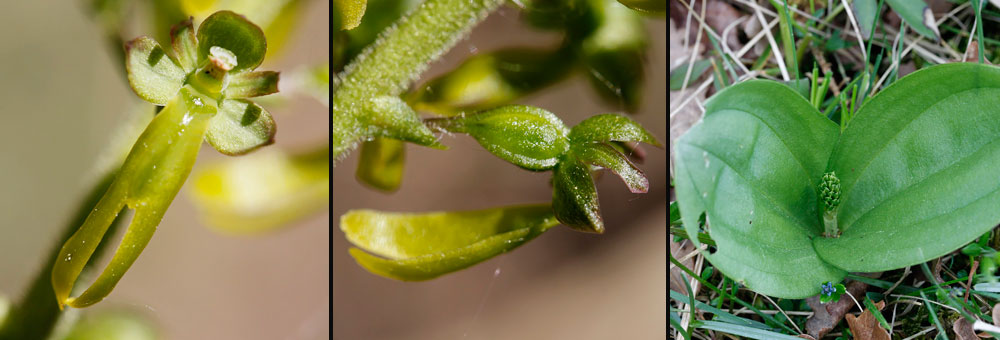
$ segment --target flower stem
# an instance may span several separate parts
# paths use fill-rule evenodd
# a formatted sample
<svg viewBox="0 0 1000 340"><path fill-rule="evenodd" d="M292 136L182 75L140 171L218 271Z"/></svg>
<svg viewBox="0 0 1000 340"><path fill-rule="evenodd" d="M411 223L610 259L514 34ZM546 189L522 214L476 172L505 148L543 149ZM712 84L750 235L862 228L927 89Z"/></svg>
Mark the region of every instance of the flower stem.
<svg viewBox="0 0 1000 340"><path fill-rule="evenodd" d="M834 238L839 237L840 233L837 222L837 217L835 211L825 211L824 214L824 226L825 230L824 235L826 237L832 237Z"/></svg>
<svg viewBox="0 0 1000 340"><path fill-rule="evenodd" d="M378 96L398 96L435 60L452 47L473 27L502 4L504 0L427 0L382 33L378 39L346 66L343 72L333 79L332 124L332 150L334 161L343 158L348 150L352 150L362 138L366 138L368 114L363 105L368 99Z"/></svg>

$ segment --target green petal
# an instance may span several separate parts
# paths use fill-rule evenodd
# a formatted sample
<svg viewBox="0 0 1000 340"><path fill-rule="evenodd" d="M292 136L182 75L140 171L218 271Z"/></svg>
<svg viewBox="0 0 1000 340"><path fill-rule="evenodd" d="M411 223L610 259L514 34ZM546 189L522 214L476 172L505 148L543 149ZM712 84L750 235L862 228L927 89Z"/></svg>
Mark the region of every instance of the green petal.
<svg viewBox="0 0 1000 340"><path fill-rule="evenodd" d="M143 36L126 43L126 69L130 86L139 97L149 102L160 105L165 105L174 97L183 85L186 75L184 71L163 49L156 41L148 37Z"/></svg>
<svg viewBox="0 0 1000 340"><path fill-rule="evenodd" d="M549 205L533 205L496 208L474 211L423 213L419 214L382 212L369 210L353 210L341 217L341 228L350 242L367 251L387 258L376 257L356 248L351 249L351 254L364 267L373 273L398 280L413 281L425 280L465 268L515 248L539 235L557 224Z"/></svg>
<svg viewBox="0 0 1000 340"><path fill-rule="evenodd" d="M79 229L66 241L54 263L52 274L52 284L60 306L85 307L98 302L107 296L136 259L149 241L167 209L187 177L194 163L210 118L216 113L212 105L204 105L185 88L181 90L178 96L157 115L135 143L115 180ZM109 264L92 285L77 298L68 297L78 277L112 222L124 207L133 209L135 214L121 242Z"/></svg>
<svg viewBox="0 0 1000 340"><path fill-rule="evenodd" d="M498 157L523 168L536 171L546 170L555 167L559 157L568 150L569 144L566 137L568 130L559 118L544 109L520 105L509 105L471 115L429 120L427 122L451 132L466 133L473 137L486 149Z"/></svg>
<svg viewBox="0 0 1000 340"><path fill-rule="evenodd" d="M170 32L172 47L178 62L185 72L189 73L195 70L198 66L198 44L191 18L182 22L172 27Z"/></svg>
<svg viewBox="0 0 1000 340"><path fill-rule="evenodd" d="M228 84L222 93L228 98L246 98L262 96L277 93L280 73L272 71L258 71L254 72L247 72L234 74L229 76Z"/></svg>
<svg viewBox="0 0 1000 340"><path fill-rule="evenodd" d="M656 146L661 146L654 136L647 131L639 124L630 118L616 114L603 114L588 118L572 128L568 136L573 144L593 142L608 142L612 141L627 142L642 142Z"/></svg>
<svg viewBox="0 0 1000 340"><path fill-rule="evenodd" d="M250 101L244 100L223 100L219 110L219 114L212 118L209 128L205 136L205 140L221 153L228 155L238 155L245 154L259 147L273 143L276 130L276 126L270 114L260 106Z"/></svg>
<svg viewBox="0 0 1000 340"><path fill-rule="evenodd" d="M597 193L588 167L571 158L560 162L553 174L553 195L552 206L559 221L564 224L579 231L595 233L603 233L604 229L603 221L600 215Z"/></svg>
<svg viewBox="0 0 1000 340"><path fill-rule="evenodd" d="M222 161L208 164L192 174L190 194L204 224L216 231L229 234L252 234L276 230L294 221L326 209L329 201L330 158L328 146L302 154L287 154L280 149L269 147L244 156L228 158Z"/></svg>
<svg viewBox="0 0 1000 340"><path fill-rule="evenodd" d="M628 112L637 112L640 103L644 73L644 55L647 43L645 28L640 15L615 1L601 0L594 8L594 14L599 26L581 43L581 50L589 78L595 90L611 104L620 106Z"/></svg>
<svg viewBox="0 0 1000 340"><path fill-rule="evenodd" d="M648 190L648 181L644 174L631 162L622 154L607 144L601 143L591 143L572 148L574 156L578 157L583 162L599 166L609 170L620 176L632 193L646 193Z"/></svg>
<svg viewBox="0 0 1000 340"><path fill-rule="evenodd" d="M216 46L221 47L235 54L237 58L237 64L230 73L236 73L242 70L253 70L263 61L267 48L264 33L259 27L240 15L230 11L219 11L206 18L199 27L197 35L199 53L198 55L199 65L206 60L211 47Z"/></svg>
<svg viewBox="0 0 1000 340"><path fill-rule="evenodd" d="M360 157L356 174L359 181L379 190L390 192L397 190L402 180L405 155L405 144L401 141L383 138L375 138L371 141L367 141L362 144Z"/></svg>

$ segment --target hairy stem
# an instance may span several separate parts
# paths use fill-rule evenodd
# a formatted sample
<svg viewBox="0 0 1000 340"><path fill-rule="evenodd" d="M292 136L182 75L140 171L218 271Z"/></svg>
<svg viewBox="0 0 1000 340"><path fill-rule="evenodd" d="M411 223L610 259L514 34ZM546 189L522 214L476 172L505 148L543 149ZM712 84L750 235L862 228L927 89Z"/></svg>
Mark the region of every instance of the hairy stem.
<svg viewBox="0 0 1000 340"><path fill-rule="evenodd" d="M398 96L433 62L465 36L467 32L501 4L504 0L427 0L382 33L379 38L352 61L334 80L332 108L333 115L332 148L334 161L340 159L362 139L367 137L367 114L363 108L366 101L376 96Z"/></svg>

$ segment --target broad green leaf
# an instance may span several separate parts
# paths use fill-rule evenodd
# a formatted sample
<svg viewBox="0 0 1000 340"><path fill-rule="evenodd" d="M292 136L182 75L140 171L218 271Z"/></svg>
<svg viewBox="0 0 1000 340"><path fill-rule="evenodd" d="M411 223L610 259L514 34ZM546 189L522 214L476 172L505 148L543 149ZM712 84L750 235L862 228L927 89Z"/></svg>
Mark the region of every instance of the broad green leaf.
<svg viewBox="0 0 1000 340"><path fill-rule="evenodd" d="M540 108L520 105L509 105L471 115L428 120L428 123L451 132L468 134L474 138L486 149L498 157L528 170L541 171L555 167L559 157L569 149L567 137L568 130L561 120L552 113Z"/></svg>
<svg viewBox="0 0 1000 340"><path fill-rule="evenodd" d="M382 138L376 138L363 143L356 173L358 180L374 188L384 191L391 192L397 190L402 179L405 155L405 144L397 140Z"/></svg>
<svg viewBox="0 0 1000 340"><path fill-rule="evenodd" d="M264 33L259 27L240 15L230 11L220 11L211 15L202 22L197 31L198 51L198 60L200 64L207 59L211 47L218 46L233 53L237 58L237 64L230 73L236 73L245 70L253 70L263 61L267 48Z"/></svg>
<svg viewBox="0 0 1000 340"><path fill-rule="evenodd" d="M417 114L412 108L399 98L394 96L378 96L365 101L363 108L366 114L362 119L365 119L369 130L366 135L372 137L383 137L406 141L425 146L441 149L446 148L438 142L436 137L428 127L424 125ZM335 112L334 119L351 119L348 117L339 117ZM333 152L337 153L336 147Z"/></svg>
<svg viewBox="0 0 1000 340"><path fill-rule="evenodd" d="M334 14L340 18L341 26L337 30L349 30L358 26L361 22L366 10L366 0L335 0L335 9L337 9Z"/></svg>
<svg viewBox="0 0 1000 340"><path fill-rule="evenodd" d="M817 187L838 136L838 126L820 114L801 96L786 86L772 81L750 80L727 88L708 100L704 118L675 143L675 187L683 223L690 238L698 246L699 216L706 214L706 229L717 246L717 250L703 252L712 264L723 273L759 293L784 298L804 298L818 293L823 282L839 282L847 272L822 261L813 249L812 240L823 232Z"/></svg>
<svg viewBox="0 0 1000 340"><path fill-rule="evenodd" d="M188 176L196 158L211 117L216 114L215 106L203 104L203 99L193 96L187 88L182 88L179 93L153 120L135 143L114 181L82 225L64 244L54 264L52 272L52 284L60 308L66 305L78 308L89 306L100 301L107 296L147 245L167 209ZM76 298L69 296L83 268L94 252L112 222L122 209L127 207L134 211L134 216L119 246L110 262L94 283Z"/></svg>
<svg viewBox="0 0 1000 340"><path fill-rule="evenodd" d="M878 0L854 0L851 5L851 9L858 24L862 35L865 40L869 39L875 27L875 22L878 9Z"/></svg>
<svg viewBox="0 0 1000 340"><path fill-rule="evenodd" d="M143 36L126 43L126 71L130 86L139 97L149 102L159 105L165 105L175 96L183 85L186 75L184 71L166 52L156 41L148 37Z"/></svg>
<svg viewBox="0 0 1000 340"><path fill-rule="evenodd" d="M352 248L350 252L361 265L373 273L398 280L413 281L425 280L465 268L511 250L532 239L558 223L548 205L533 205L496 208L475 211L420 213L392 213L369 210L352 210L340 218L340 228L351 243L363 249ZM364 251L383 257L377 257Z"/></svg>
<svg viewBox="0 0 1000 340"><path fill-rule="evenodd" d="M909 26L922 35L935 41L940 40L940 35L930 7L926 4L924 0L886 0L886 2L899 17Z"/></svg>
<svg viewBox="0 0 1000 340"><path fill-rule="evenodd" d="M688 63L684 63L671 72L670 79L670 90L674 91L679 90L685 86L684 79L687 74L688 67ZM687 85L688 87L705 73L711 65L711 59L703 59L693 63Z"/></svg>
<svg viewBox="0 0 1000 340"><path fill-rule="evenodd" d="M586 119L572 128L569 134L569 138L573 144L580 144L594 142L598 143L615 141L624 142L641 142L656 146L661 146L654 136L647 131L640 125L630 118L617 114L601 114Z"/></svg>
<svg viewBox="0 0 1000 340"><path fill-rule="evenodd" d="M609 145L602 143L589 143L578 146L571 147L573 154L583 162L599 166L609 170L620 176L632 193L646 193L648 190L648 181L644 174L624 155L619 152Z"/></svg>
<svg viewBox="0 0 1000 340"><path fill-rule="evenodd" d="M236 99L228 99L222 101L217 115L213 117L205 135L205 140L217 150L225 155L239 155L247 153L259 147L273 143L276 130L276 126L270 114L260 106L251 101Z"/></svg>
<svg viewBox="0 0 1000 340"><path fill-rule="evenodd" d="M192 20L188 19L172 27L170 32L172 48L178 60L179 64L183 69L187 73L193 72L198 66L198 43L196 38Z"/></svg>
<svg viewBox="0 0 1000 340"><path fill-rule="evenodd" d="M269 71L255 71L253 72L246 72L229 75L227 87L223 90L223 94L228 98L246 98L262 96L272 94L278 92L278 84L280 76L279 72Z"/></svg>
<svg viewBox="0 0 1000 340"><path fill-rule="evenodd" d="M795 79L796 80L782 81L781 83L787 86L803 97L808 99L810 94L810 79L805 78Z"/></svg>
<svg viewBox="0 0 1000 340"><path fill-rule="evenodd" d="M552 207L559 222L579 231L594 233L603 233L604 229L603 221L600 214L597 193L588 167L569 157L559 162L554 171L552 180L553 192Z"/></svg>
<svg viewBox="0 0 1000 340"><path fill-rule="evenodd" d="M329 200L330 158L328 146L300 154L287 154L280 149L266 148L244 156L230 158L201 167L192 174L190 194L205 225L219 232L230 234L253 234L276 230L292 221L314 214L326 208Z"/></svg>
<svg viewBox="0 0 1000 340"><path fill-rule="evenodd" d="M521 48L512 48L477 55L469 58L455 69L442 76L431 80L407 96L407 101L413 103L416 109L444 115L454 115L464 112L490 109L508 103L554 83L568 75L572 65L572 56L568 49L552 50Z"/></svg>
<svg viewBox="0 0 1000 340"><path fill-rule="evenodd" d="M838 211L838 222L843 233L839 239L816 238L815 249L825 261L849 271L871 272L894 269L924 262L960 248L1000 223L1000 182L996 177L996 169L1000 168L1000 77L1000 69L982 64L954 63L922 69L899 80L863 105L844 132L829 161L829 171L835 171L841 180L841 202Z"/></svg>

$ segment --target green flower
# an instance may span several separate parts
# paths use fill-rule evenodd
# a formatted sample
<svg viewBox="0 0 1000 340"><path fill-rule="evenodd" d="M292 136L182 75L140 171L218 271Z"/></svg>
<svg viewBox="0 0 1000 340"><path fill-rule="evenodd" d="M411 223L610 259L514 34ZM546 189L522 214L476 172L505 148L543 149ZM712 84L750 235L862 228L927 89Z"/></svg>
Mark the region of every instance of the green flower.
<svg viewBox="0 0 1000 340"><path fill-rule="evenodd" d="M245 98L260 96L277 92L278 72L253 71L263 60L266 50L266 41L259 27L234 12L220 11L206 18L195 34L191 19L178 24L171 31L172 51L166 52L154 39L143 36L126 43L126 68L130 85L138 96L154 104L164 106L136 141L111 185L80 227L64 244L53 267L52 284L60 306L85 307L100 301L107 296L146 246L168 207L191 172L203 139L226 155L243 154L273 142L275 124L266 110ZM90 287L77 297L69 296L77 279L112 222L125 209L133 209L134 217L110 263Z"/></svg>

